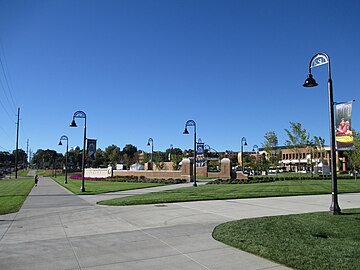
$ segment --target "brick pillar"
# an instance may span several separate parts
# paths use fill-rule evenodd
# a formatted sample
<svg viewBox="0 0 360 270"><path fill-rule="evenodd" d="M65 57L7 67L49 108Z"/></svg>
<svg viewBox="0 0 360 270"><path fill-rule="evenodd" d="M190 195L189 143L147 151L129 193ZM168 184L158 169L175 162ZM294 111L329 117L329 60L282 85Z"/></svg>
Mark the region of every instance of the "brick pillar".
<svg viewBox="0 0 360 270"><path fill-rule="evenodd" d="M192 178L193 172L193 168L192 163L189 158L184 158L182 161L182 166L181 170L182 172L181 176L187 180L187 182L192 182L193 180L193 176Z"/></svg>

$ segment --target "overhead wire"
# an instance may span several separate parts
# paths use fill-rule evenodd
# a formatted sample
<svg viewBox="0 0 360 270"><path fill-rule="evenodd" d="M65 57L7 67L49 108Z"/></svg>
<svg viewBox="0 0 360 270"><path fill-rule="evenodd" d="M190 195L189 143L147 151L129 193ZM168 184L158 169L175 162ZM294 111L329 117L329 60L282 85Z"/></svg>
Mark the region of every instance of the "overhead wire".
<svg viewBox="0 0 360 270"><path fill-rule="evenodd" d="M1 48L0 55L0 64L2 69L3 75L4 78L6 83L7 88L7 92L5 89L4 85L2 83L3 90L4 88L4 93L6 98L13 110L13 112L15 112L17 107L13 97L9 81L8 76L9 78L8 73L6 70L8 70L7 65L5 54L5 52L2 44L0 40L0 50ZM10 97L10 101L7 93L8 92Z"/></svg>

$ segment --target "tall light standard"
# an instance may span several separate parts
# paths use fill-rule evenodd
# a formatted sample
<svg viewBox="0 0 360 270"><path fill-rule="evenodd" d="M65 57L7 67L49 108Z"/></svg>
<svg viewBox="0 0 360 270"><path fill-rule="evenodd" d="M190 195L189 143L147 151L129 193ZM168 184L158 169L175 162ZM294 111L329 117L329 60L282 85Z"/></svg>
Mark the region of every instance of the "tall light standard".
<svg viewBox="0 0 360 270"><path fill-rule="evenodd" d="M247 146L246 138L244 137L242 137L241 144L241 165L243 173L244 171L244 167L243 162L244 164L243 159L243 150L244 146Z"/></svg>
<svg viewBox="0 0 360 270"><path fill-rule="evenodd" d="M258 168L258 163L257 165L258 161L258 157L259 149L258 145L255 144L253 147L252 151L255 151L256 153L256 164L257 166L256 167Z"/></svg>
<svg viewBox="0 0 360 270"><path fill-rule="evenodd" d="M151 147L152 145L151 152L151 162L153 163L154 162L153 157L153 140L154 139L150 138L148 140L147 146L150 146L150 141L151 143Z"/></svg>
<svg viewBox="0 0 360 270"><path fill-rule="evenodd" d="M63 183L67 184L68 183L67 180L68 164L68 137L65 135L63 135L63 137L62 135L58 144L59 145L61 146L62 144L62 140L66 140L66 147L65 164L65 182Z"/></svg>
<svg viewBox="0 0 360 270"><path fill-rule="evenodd" d="M221 159L220 155L217 150L213 149L215 148L210 147L210 145L206 144L205 143L204 148L210 151L212 151L210 150L214 151L218 156L219 161L218 159L219 164L219 167L221 167Z"/></svg>
<svg viewBox="0 0 360 270"><path fill-rule="evenodd" d="M185 128L183 134L189 134L187 127L193 126L194 128L194 152L193 169L193 182L194 180L193 186L196 187L197 187L196 178L196 124L194 120L188 120L185 125Z"/></svg>
<svg viewBox="0 0 360 270"><path fill-rule="evenodd" d="M330 118L330 132L331 154L331 164L332 186L332 202L330 207L330 211L334 214L340 214L341 210L338 204L337 178L336 165L335 135L334 107L333 96L333 89L331 75L330 57L324 52L320 52L312 57L309 64L309 73L307 78L303 86L306 87L314 87L318 85L313 77L311 72L313 68L321 65L328 64L328 102Z"/></svg>
<svg viewBox="0 0 360 270"><path fill-rule="evenodd" d="M171 153L172 155L173 146L174 145L170 144L169 154L168 159L170 163L171 160Z"/></svg>
<svg viewBox="0 0 360 270"><path fill-rule="evenodd" d="M84 129L83 144L82 163L82 182L80 191L85 193L84 173L85 175L85 157L86 139L86 116L85 112L81 111L76 111L73 116L73 119L71 125L70 123L70 127L77 127L77 125L75 121L75 118L83 118L84 120Z"/></svg>

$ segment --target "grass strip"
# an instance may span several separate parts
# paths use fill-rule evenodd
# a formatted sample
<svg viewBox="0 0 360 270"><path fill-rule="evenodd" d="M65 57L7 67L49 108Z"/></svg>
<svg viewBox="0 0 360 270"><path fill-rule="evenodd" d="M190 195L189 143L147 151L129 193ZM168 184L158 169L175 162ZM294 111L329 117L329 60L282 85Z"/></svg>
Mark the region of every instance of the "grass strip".
<svg viewBox="0 0 360 270"><path fill-rule="evenodd" d="M196 187L190 187L173 190L158 192L120 198L99 202L99 204L117 206L164 203L184 202L191 201L212 200L235 199L249 198L272 197L285 196L306 195L331 194L331 180L306 180L301 183L298 181L290 180L288 181L281 181L265 183L245 184L230 184L208 185L203 185ZM339 193L360 192L360 181L350 180L338 180L338 189Z"/></svg>
<svg viewBox="0 0 360 270"><path fill-rule="evenodd" d="M31 190L34 184L33 178L19 178L17 179L13 178L11 179L4 179L0 180L0 215L17 212L20 209Z"/></svg>
<svg viewBox="0 0 360 270"><path fill-rule="evenodd" d="M89 181L85 180L85 192L80 191L81 184L81 180L75 180L68 178L68 183L64 185L65 177L63 176L52 177L52 179L70 191L75 194L82 195L90 195L104 193L112 192L129 190L147 188L161 186L164 184L152 183L145 183L123 182L99 181Z"/></svg>
<svg viewBox="0 0 360 270"><path fill-rule="evenodd" d="M213 237L217 240L234 247L254 254L295 269L305 270L324 269L359 269L360 263L360 209L354 209L352 210L343 210L343 214L339 215L332 215L328 213L317 213L248 219L230 222L219 225L213 232Z"/></svg>

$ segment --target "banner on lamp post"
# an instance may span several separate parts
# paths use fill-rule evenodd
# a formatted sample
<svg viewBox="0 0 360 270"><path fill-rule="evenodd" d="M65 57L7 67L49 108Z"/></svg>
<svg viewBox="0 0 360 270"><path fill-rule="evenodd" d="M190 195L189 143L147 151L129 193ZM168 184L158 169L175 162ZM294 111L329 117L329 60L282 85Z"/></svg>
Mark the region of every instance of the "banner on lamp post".
<svg viewBox="0 0 360 270"><path fill-rule="evenodd" d="M93 160L96 158L96 146L97 140L95 139L87 139L87 153L89 157Z"/></svg>
<svg viewBox="0 0 360 270"><path fill-rule="evenodd" d="M353 148L353 134L351 125L352 115L352 105L353 101L349 101L349 102L340 103L336 104L336 145L338 150L342 150L351 149Z"/></svg>

